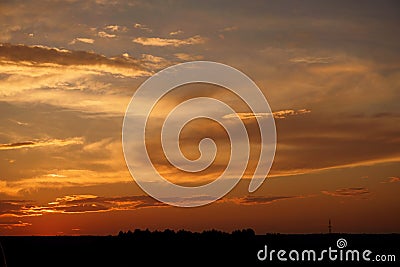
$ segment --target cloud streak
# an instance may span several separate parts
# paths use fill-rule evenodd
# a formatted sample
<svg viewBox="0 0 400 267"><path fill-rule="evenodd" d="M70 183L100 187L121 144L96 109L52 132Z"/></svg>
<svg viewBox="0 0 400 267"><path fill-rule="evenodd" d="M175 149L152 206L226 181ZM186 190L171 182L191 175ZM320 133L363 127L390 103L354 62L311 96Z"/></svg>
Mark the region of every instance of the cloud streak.
<svg viewBox="0 0 400 267"><path fill-rule="evenodd" d="M0 200L0 218L19 217L41 216L46 214L63 213L69 214L74 213L121 211L135 210L143 208L156 207L165 207L167 205L148 196L140 195L136 196L114 197L102 197L94 195L69 195L57 198L53 201L50 202L45 205L40 205L36 204L31 201L21 200Z"/></svg>
<svg viewBox="0 0 400 267"><path fill-rule="evenodd" d="M76 109L92 109L98 111L110 108L112 112L119 112L124 109L125 102L129 101L126 97L116 94L101 95L92 93L109 87L108 83L100 82L98 77L111 76L118 81L128 78L135 78L150 75L149 71L136 59L122 56L116 57L108 57L91 52L78 51L42 46L30 46L22 45L0 44L0 74L2 78L0 82L0 97L9 102L36 102ZM30 90L29 95L23 92ZM118 105L115 103L124 103Z"/></svg>
<svg viewBox="0 0 400 267"><path fill-rule="evenodd" d="M295 63L313 64L328 64L332 62L332 59L328 57L297 57L289 60L290 62Z"/></svg>
<svg viewBox="0 0 400 267"><path fill-rule="evenodd" d="M220 32L230 32L235 31L239 29L239 27L235 26L229 26L231 27L226 27L220 30Z"/></svg>
<svg viewBox="0 0 400 267"><path fill-rule="evenodd" d="M283 200L299 198L299 196L252 196L248 195L243 197L238 198L228 199L228 201L232 201L237 204L242 205L249 205L266 204L270 204L274 202Z"/></svg>
<svg viewBox="0 0 400 267"><path fill-rule="evenodd" d="M127 27L118 25L107 25L107 26L103 28L106 30L110 30L111 32L126 31L127 29Z"/></svg>
<svg viewBox="0 0 400 267"><path fill-rule="evenodd" d="M98 36L104 38L114 38L117 36L114 34L109 34L104 31L100 31L99 33L98 31Z"/></svg>
<svg viewBox="0 0 400 267"><path fill-rule="evenodd" d="M172 64L170 61L162 57L156 56L149 54L143 54L141 60L141 65L150 70L158 70L166 67Z"/></svg>
<svg viewBox="0 0 400 267"><path fill-rule="evenodd" d="M23 193L36 191L40 189L52 188L56 189L72 187L85 187L98 185L102 185L124 183L131 183L132 179L130 175L127 171L101 172L88 170L70 169L65 170L54 170L49 173L29 178L25 178L13 181L0 180L0 192L7 195L13 196L17 196Z"/></svg>
<svg viewBox="0 0 400 267"><path fill-rule="evenodd" d="M173 31L168 34L172 36L178 35L184 33L182 30L176 30L178 31Z"/></svg>
<svg viewBox="0 0 400 267"><path fill-rule="evenodd" d="M143 30L150 33L154 31L153 30L147 26L139 23L135 23L134 26L134 28L138 29Z"/></svg>
<svg viewBox="0 0 400 267"><path fill-rule="evenodd" d="M338 189L334 191L322 191L322 193L329 196L340 197L354 197L365 196L370 194L370 192L367 188L361 187L349 187L351 188L346 188Z"/></svg>
<svg viewBox="0 0 400 267"><path fill-rule="evenodd" d="M142 37L136 38L132 40L135 44L136 43L140 44L144 46L153 46L164 47L168 46L177 47L188 45L193 45L202 44L206 42L206 39L200 36L201 35L197 35L186 39L172 39L164 38L152 37L146 38L148 37Z"/></svg>
<svg viewBox="0 0 400 267"><path fill-rule="evenodd" d="M388 180L381 182L382 183L400 183L400 177L389 177Z"/></svg>
<svg viewBox="0 0 400 267"><path fill-rule="evenodd" d="M114 74L125 75L123 69L129 69L140 73L142 68L133 59L129 60L123 57L115 57L111 58L91 52L81 51L76 51L51 47L4 44L0 44L0 65L4 65L2 70L7 71L7 66L9 66L9 73L12 74L12 66L19 65L23 67L34 67L39 70L44 68L47 71L52 68L57 69L59 66L64 68L70 66L78 69L96 72L108 72Z"/></svg>
<svg viewBox="0 0 400 267"><path fill-rule="evenodd" d="M95 40L90 38L85 38L79 37L74 39L68 44L76 44L76 42L79 42L88 44L92 44L96 41Z"/></svg>
<svg viewBox="0 0 400 267"><path fill-rule="evenodd" d="M30 226L33 224L31 223L25 222L18 220L20 221L10 220L12 221L6 220L8 221L0 221L0 228L11 229L15 228L16 227L25 227Z"/></svg>
<svg viewBox="0 0 400 267"><path fill-rule="evenodd" d="M238 115L241 120L245 120L259 118L264 118L269 117L272 115L269 113L259 113L243 112L239 112L235 114L229 114L222 117L225 119L229 119L234 118ZM286 110L281 110L273 112L272 113L275 119L284 119L290 116L294 116L299 115L306 114L311 112L311 110L306 109L302 109L296 110L288 109Z"/></svg>
<svg viewBox="0 0 400 267"><path fill-rule="evenodd" d="M0 150L11 150L27 148L47 147L48 146L66 146L70 145L83 144L83 138L81 137L74 137L76 138L63 139L65 140L60 139L56 139L42 140L32 141L20 142L4 144L0 144Z"/></svg>
<svg viewBox="0 0 400 267"><path fill-rule="evenodd" d="M175 53L174 55L179 59L185 61L199 60L203 59L203 56L197 55L192 55L184 53Z"/></svg>
<svg viewBox="0 0 400 267"><path fill-rule="evenodd" d="M62 213L66 214L77 213L123 211L129 211L146 208L171 207L168 205L158 201L146 195L124 196L105 197L93 195L67 195L56 199L44 205L35 204L33 201L25 200L0 200L0 218L41 216L47 214ZM299 196L246 196L242 197L228 198L219 200L220 203L229 202L239 205L263 205L283 200L299 198ZM200 196L184 199L178 201L196 201L208 198L207 196Z"/></svg>

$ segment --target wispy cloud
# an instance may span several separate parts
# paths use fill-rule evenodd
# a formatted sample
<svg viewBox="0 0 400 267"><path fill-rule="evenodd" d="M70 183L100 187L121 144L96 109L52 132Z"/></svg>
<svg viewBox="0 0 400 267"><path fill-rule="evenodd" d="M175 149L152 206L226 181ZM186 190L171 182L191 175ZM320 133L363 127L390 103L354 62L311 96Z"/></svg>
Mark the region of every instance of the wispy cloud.
<svg viewBox="0 0 400 267"><path fill-rule="evenodd" d="M316 173L329 170L344 169L357 167L361 167L377 165L387 163L391 163L400 162L400 157L394 156L395 157L378 158L380 157L374 159L368 160L353 161L347 164L336 164L332 162L329 166L324 167L304 168L291 168L287 170L282 170L271 172L268 177L276 177L293 176L305 174Z"/></svg>
<svg viewBox="0 0 400 267"><path fill-rule="evenodd" d="M172 36L173 36L185 33L181 30L176 30L178 31L173 31L168 34Z"/></svg>
<svg viewBox="0 0 400 267"><path fill-rule="evenodd" d="M338 189L334 191L322 191L322 193L330 196L339 197L353 197L369 195L370 193L370 192L367 188L361 187L349 187L351 188L346 188Z"/></svg>
<svg viewBox="0 0 400 267"><path fill-rule="evenodd" d="M313 64L328 64L332 62L332 58L328 57L298 57L288 60L291 62L296 63Z"/></svg>
<svg viewBox="0 0 400 267"><path fill-rule="evenodd" d="M179 59L184 61L199 60L203 59L203 56L197 55L192 55L184 53L175 53L174 55Z"/></svg>
<svg viewBox="0 0 400 267"><path fill-rule="evenodd" d="M0 150L12 150L26 148L33 148L49 146L65 146L79 144L83 144L83 138L81 137L74 137L76 138L63 139L65 140L57 139L41 140L29 141L12 143L4 144L0 144Z"/></svg>
<svg viewBox="0 0 400 267"><path fill-rule="evenodd" d="M143 24L137 23L135 23L134 26L134 28L138 29L143 30L150 33L152 32L152 29L147 26Z"/></svg>
<svg viewBox="0 0 400 267"><path fill-rule="evenodd" d="M170 61L162 57L156 56L149 54L143 54L141 60L141 65L146 68L150 70L158 70L166 67L172 64Z"/></svg>
<svg viewBox="0 0 400 267"><path fill-rule="evenodd" d="M11 229L15 228L16 227L25 227L30 226L33 224L31 223L25 222L18 220L20 221L11 220L8 220L4 221L0 221L0 228Z"/></svg>
<svg viewBox="0 0 400 267"><path fill-rule="evenodd" d="M355 73L353 74L362 73L366 73L370 70L370 66L366 64L364 64L360 62L342 62L344 63L328 64L314 64L310 65L309 71L310 71L317 74L327 74L346 73Z"/></svg>
<svg viewBox="0 0 400 267"><path fill-rule="evenodd" d="M24 75L36 77L46 74L48 75L58 70L65 73L66 67L70 73L79 71L88 74L95 74L108 73L127 76L134 76L144 74L137 62L131 58L128 60L123 57L108 57L98 54L92 52L78 51L42 46L13 45L9 44L0 44L0 72L7 74L21 74L22 71Z"/></svg>
<svg viewBox="0 0 400 267"><path fill-rule="evenodd" d="M0 180L0 192L7 195L14 196L20 195L23 193L36 191L40 189L52 188L83 187L98 185L125 183L131 183L132 179L128 171L99 172L89 170L69 169L65 170L52 170L48 173L30 178L25 178L13 181Z"/></svg>
<svg viewBox="0 0 400 267"><path fill-rule="evenodd" d="M400 183L400 177L389 177L386 181L380 182L383 183Z"/></svg>
<svg viewBox="0 0 400 267"><path fill-rule="evenodd" d="M0 42L5 42L9 41L11 37L15 32L19 32L22 28L22 27L18 25L13 25L15 26L7 27L1 27L0 32Z"/></svg>
<svg viewBox="0 0 400 267"><path fill-rule="evenodd" d="M311 110L307 109L303 109L295 110L289 109L287 110L282 110L273 112L273 114L274 118L279 119L283 119L288 117L291 116L306 114L311 112Z"/></svg>
<svg viewBox="0 0 400 267"><path fill-rule="evenodd" d="M124 112L130 97L120 93L120 87L132 82L130 79L149 75L153 72L138 59L127 56L108 57L93 52L79 51L42 46L15 45L9 44L0 44L0 98L10 103L42 103L85 112L93 112L105 114L120 114Z"/></svg>
<svg viewBox="0 0 400 267"><path fill-rule="evenodd" d="M104 31L100 31L99 33L98 31L98 36L104 38L114 38L117 36L114 34L109 34Z"/></svg>
<svg viewBox="0 0 400 267"><path fill-rule="evenodd" d="M4 218L17 217L22 217L41 216L46 214L63 213L69 214L74 213L108 212L113 211L125 211L153 207L166 207L167 205L148 196L141 195L121 197L104 197L93 195L68 195L66 196L57 198L53 201L50 202L45 205L36 204L32 201L22 200L17 201L11 200L0 200L0 217Z"/></svg>
<svg viewBox="0 0 400 267"><path fill-rule="evenodd" d="M78 37L79 38L75 38L68 44L75 44L76 42L80 42L88 44L92 44L96 41L95 40L90 38L86 38Z"/></svg>
<svg viewBox="0 0 400 267"><path fill-rule="evenodd" d="M29 126L29 123L25 122L23 122L16 120L10 119L8 120L20 126Z"/></svg>
<svg viewBox="0 0 400 267"><path fill-rule="evenodd" d="M230 32L235 31L239 29L239 27L235 26L229 26L231 27L226 27L220 30L220 32Z"/></svg>
<svg viewBox="0 0 400 267"><path fill-rule="evenodd" d="M127 31L127 27L126 26L114 25L107 25L107 26L103 28L106 30L110 30L112 32L116 32L120 31L122 32Z"/></svg>
<svg viewBox="0 0 400 267"><path fill-rule="evenodd" d="M272 112L272 115L273 115L275 119L284 119L290 116L300 115L309 113L312 111L307 109L303 109L295 110L289 109L287 110L283 110ZM254 113L241 112L234 114L229 114L222 117L225 119L229 119L234 118L238 115L241 120L246 120L250 119L261 118L270 117L271 113Z"/></svg>
<svg viewBox="0 0 400 267"><path fill-rule="evenodd" d="M151 37L149 38L145 37L141 37L133 39L133 42L146 46L157 46L161 47L168 46L178 47L186 45L191 45L202 44L206 42L206 38L201 37L200 35L198 35L185 39L171 39L165 38Z"/></svg>
<svg viewBox="0 0 400 267"><path fill-rule="evenodd" d="M82 213L120 211L129 211L143 208L166 207L170 207L166 204L158 201L146 195L104 197L93 195L67 195L58 198L44 205L36 204L32 201L26 200L0 200L0 217L4 218L15 217L23 217L40 216L52 213L62 213L66 214L75 213ZM290 199L303 198L300 196L246 196L242 197L220 199L219 202L231 202L240 205L258 205L269 204L278 201ZM185 199L169 199L172 201L179 201L183 203L186 201L202 201L209 198L208 196L195 196Z"/></svg>
<svg viewBox="0 0 400 267"><path fill-rule="evenodd" d="M29 207L32 206L32 201L28 200L0 200L0 218L3 217L16 217L29 216L29 213L25 212L25 207Z"/></svg>
<svg viewBox="0 0 400 267"><path fill-rule="evenodd" d="M248 205L265 204L269 204L277 201L290 199L299 198L299 196L246 196L238 198L227 199L227 201L232 201L237 204L244 205Z"/></svg>

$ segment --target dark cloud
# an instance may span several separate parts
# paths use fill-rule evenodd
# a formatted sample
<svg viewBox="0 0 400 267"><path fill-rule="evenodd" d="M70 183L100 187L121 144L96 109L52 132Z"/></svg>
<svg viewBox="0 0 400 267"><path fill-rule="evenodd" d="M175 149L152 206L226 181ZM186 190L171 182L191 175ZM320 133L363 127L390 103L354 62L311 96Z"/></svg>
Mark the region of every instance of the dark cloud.
<svg viewBox="0 0 400 267"><path fill-rule="evenodd" d="M29 216L29 212L27 212L27 209L32 206L32 202L28 200L0 200L0 215L22 216Z"/></svg>
<svg viewBox="0 0 400 267"><path fill-rule="evenodd" d="M120 211L135 210L143 208L156 207L167 207L168 205L158 201L148 196L143 195L118 197L105 197L90 195L71 195L58 198L56 200L45 205L38 205L31 201L25 200L0 200L0 214L5 218L36 216L40 216L49 213L78 213L97 212ZM288 199L299 198L299 196L245 196L243 197L221 199L220 202L232 202L241 205L246 205L269 204L278 201ZM201 201L210 198L207 196L199 196L195 197L182 199L171 199L171 201L179 201L183 202L188 201Z"/></svg>
<svg viewBox="0 0 400 267"><path fill-rule="evenodd" d="M105 197L96 196L92 197L82 198L73 199L75 198L69 199L68 197L64 198L60 198L55 202L58 203L50 206L56 209L65 213L88 212L104 211L117 210L132 210L147 207L152 207L163 206L166 205L150 197L146 196L137 196L115 197Z"/></svg>
<svg viewBox="0 0 400 267"><path fill-rule="evenodd" d="M31 223L27 223L27 222L11 220L12 221L0 221L0 228L6 228L10 229L16 227L24 227L32 225Z"/></svg>
<svg viewBox="0 0 400 267"><path fill-rule="evenodd" d="M269 204L276 201L288 199L299 198L299 196L246 196L244 197L235 199L234 202L245 205L262 204Z"/></svg>
<svg viewBox="0 0 400 267"><path fill-rule="evenodd" d="M33 145L36 143L29 141L26 142L21 142L6 144L0 144L0 151L1 149L2 148L8 148L23 147Z"/></svg>
<svg viewBox="0 0 400 267"><path fill-rule="evenodd" d="M50 63L67 66L72 65L103 65L128 68L140 70L139 62L131 58L123 57L108 57L88 51L78 51L40 46L14 45L12 44L0 44L0 58L3 60L15 62L30 62L36 64Z"/></svg>
<svg viewBox="0 0 400 267"><path fill-rule="evenodd" d="M338 189L334 191L322 191L322 193L330 196L341 197L352 197L369 195L370 193L370 192L367 188L361 187L349 187L351 188L346 188Z"/></svg>
<svg viewBox="0 0 400 267"><path fill-rule="evenodd" d="M166 206L166 204L160 202L148 196L138 196L116 197L104 197L89 195L72 195L59 198L52 202L48 203L48 205L37 205L31 201L23 200L0 200L0 215L6 215L12 217L16 217L39 216L48 213L74 213L99 212L125 210L134 210L149 207L159 207Z"/></svg>
<svg viewBox="0 0 400 267"><path fill-rule="evenodd" d="M55 139L44 140L32 141L21 142L5 144L0 144L0 150L8 150L24 148L42 147L45 146L61 146L77 144L82 144L84 139L80 138L71 138L63 140Z"/></svg>
<svg viewBox="0 0 400 267"><path fill-rule="evenodd" d="M105 211L111 209L108 207L95 203L86 203L79 205L75 205L63 207L57 207L58 210L62 210L65 213L71 213L88 212Z"/></svg>

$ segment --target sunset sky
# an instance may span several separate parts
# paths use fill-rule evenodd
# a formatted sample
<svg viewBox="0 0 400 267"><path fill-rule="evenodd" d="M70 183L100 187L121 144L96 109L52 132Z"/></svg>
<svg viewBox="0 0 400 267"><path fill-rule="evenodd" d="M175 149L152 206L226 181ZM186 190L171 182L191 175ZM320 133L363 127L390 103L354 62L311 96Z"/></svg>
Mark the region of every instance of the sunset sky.
<svg viewBox="0 0 400 267"><path fill-rule="evenodd" d="M213 228L226 231L242 228L252 228L259 234L270 232L295 233L327 232L330 218L335 232L352 232L381 233L400 232L400 3L396 1L171 1L127 1L120 0L46 1L0 1L0 235L44 235L115 234L119 231L138 228L154 230L173 229L200 231ZM227 64L247 74L260 88L269 102L275 118L277 134L277 148L274 163L266 181L256 192L250 194L247 189L256 164L259 139L256 122L242 102L226 90L212 85L198 84L177 88L155 107L147 138L150 156L158 171L174 183L188 185L204 184L216 178L223 170L229 156L229 144L225 131L214 122L199 120L187 125L182 133L181 145L184 155L193 159L199 156L198 141L205 137L212 137L218 145L218 157L210 168L198 174L189 174L173 168L162 153L160 142L160 120L176 105L187 99L200 96L214 97L230 105L239 113L250 134L252 153L244 177L233 191L215 203L198 208L176 208L156 201L141 190L132 178L125 164L121 139L124 114L132 95L142 82L158 71L175 64L195 60L206 60Z"/></svg>

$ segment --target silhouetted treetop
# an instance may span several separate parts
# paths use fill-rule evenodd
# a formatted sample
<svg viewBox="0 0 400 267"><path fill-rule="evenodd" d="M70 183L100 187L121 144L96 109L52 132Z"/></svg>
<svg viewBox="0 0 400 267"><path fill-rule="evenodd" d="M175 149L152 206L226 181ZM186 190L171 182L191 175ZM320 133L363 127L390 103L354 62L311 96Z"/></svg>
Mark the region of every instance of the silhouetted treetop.
<svg viewBox="0 0 400 267"><path fill-rule="evenodd" d="M227 239L231 237L237 239L254 237L255 233L253 229L247 228L249 229L241 229L235 230L231 233L224 232L216 229L205 230L202 232L193 232L186 230L181 229L176 232L170 229L166 229L163 231L151 231L148 229L144 230L136 229L132 232L130 229L126 232L121 231L118 233L118 237L125 238L146 239L157 238L157 239L161 238L168 239L178 238L197 239L203 239L201 238L210 239L221 239L219 238Z"/></svg>

